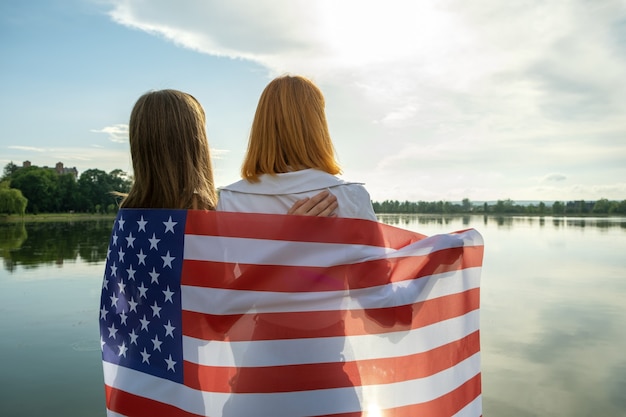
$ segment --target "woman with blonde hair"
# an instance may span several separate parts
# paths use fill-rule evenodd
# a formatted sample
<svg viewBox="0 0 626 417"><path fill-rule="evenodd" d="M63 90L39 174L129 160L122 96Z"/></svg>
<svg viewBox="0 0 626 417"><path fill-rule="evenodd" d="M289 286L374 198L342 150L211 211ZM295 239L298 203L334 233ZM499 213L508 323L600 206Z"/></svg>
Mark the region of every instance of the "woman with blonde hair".
<svg viewBox="0 0 626 417"><path fill-rule="evenodd" d="M134 182L128 194L123 196L121 208L160 208L216 210L218 197L215 187L209 147L206 131L206 118L202 105L191 95L174 89L166 89L148 92L139 98L132 109L129 125L129 139L134 175ZM336 199L328 193L320 194L310 199L301 199L280 213L326 216L332 214L336 207Z"/></svg>
<svg viewBox="0 0 626 417"><path fill-rule="evenodd" d="M369 194L360 183L346 182L336 177L341 171L335 157L335 151L330 136L325 114L325 100L319 88L311 81L301 76L285 76L276 78L268 84L260 97L251 129L247 151L242 167L242 180L220 189L219 210L226 211L273 213L282 213L298 199L311 196L326 188L337 197L339 207L336 213L338 217L362 218L376 221Z"/></svg>

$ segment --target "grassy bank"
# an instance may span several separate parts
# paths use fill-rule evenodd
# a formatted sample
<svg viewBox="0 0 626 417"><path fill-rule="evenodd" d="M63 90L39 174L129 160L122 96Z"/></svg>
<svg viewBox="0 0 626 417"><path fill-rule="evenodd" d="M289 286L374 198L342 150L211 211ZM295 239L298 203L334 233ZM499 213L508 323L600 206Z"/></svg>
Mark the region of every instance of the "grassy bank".
<svg viewBox="0 0 626 417"><path fill-rule="evenodd" d="M64 221L98 220L99 219L109 219L113 220L115 218L115 214L100 214L78 213L43 213L41 214L27 214L23 216L17 215L12 215L0 214L0 222L41 222Z"/></svg>

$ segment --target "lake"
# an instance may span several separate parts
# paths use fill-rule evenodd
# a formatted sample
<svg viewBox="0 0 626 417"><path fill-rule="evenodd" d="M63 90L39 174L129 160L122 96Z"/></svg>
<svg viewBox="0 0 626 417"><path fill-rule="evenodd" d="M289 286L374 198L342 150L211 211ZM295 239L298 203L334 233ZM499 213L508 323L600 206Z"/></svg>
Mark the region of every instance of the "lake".
<svg viewBox="0 0 626 417"><path fill-rule="evenodd" d="M554 416L626 416L626 230L626 218L566 218L399 215L379 215L382 222L428 235L470 228L479 230L486 241L481 290L481 341L484 415L499 417ZM112 220L14 224L0 223L0 335L0 386L0 416L14 417L39 415L73 417L105 416L104 395L98 328L99 297Z"/></svg>

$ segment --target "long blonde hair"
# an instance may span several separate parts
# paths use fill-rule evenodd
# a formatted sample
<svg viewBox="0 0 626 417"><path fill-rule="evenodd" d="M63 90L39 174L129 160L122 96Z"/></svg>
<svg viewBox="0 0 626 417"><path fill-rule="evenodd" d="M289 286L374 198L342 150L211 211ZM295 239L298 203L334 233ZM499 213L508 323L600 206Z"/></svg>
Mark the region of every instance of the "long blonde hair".
<svg viewBox="0 0 626 417"><path fill-rule="evenodd" d="M200 103L191 95L177 90L167 89L146 93L137 100L131 113L129 125L129 139L134 175L134 182L129 193L125 197L120 206L124 208L163 208L186 209L192 208L214 210L216 206L217 200L206 129L206 120L204 111Z"/></svg>
<svg viewBox="0 0 626 417"><path fill-rule="evenodd" d="M262 93L257 107L241 172L243 178L256 183L260 174L274 174L310 168L315 168L333 175L342 172L335 158L335 151L330 137L324 109L325 101L320 89L309 80L301 76L284 75L275 79L268 84Z"/></svg>

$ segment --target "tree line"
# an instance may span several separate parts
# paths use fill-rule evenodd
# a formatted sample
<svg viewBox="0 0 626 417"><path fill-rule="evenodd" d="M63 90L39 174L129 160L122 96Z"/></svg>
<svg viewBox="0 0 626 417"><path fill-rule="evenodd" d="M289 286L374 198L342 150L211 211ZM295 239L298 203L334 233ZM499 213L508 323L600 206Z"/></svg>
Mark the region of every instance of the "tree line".
<svg viewBox="0 0 626 417"><path fill-rule="evenodd" d="M133 181L127 173L119 169L108 172L97 169L86 170L77 178L72 174L59 174L54 169L34 166L20 168L11 162L5 166L0 182L0 213L8 214L77 212L88 213L114 213L118 210L118 199L111 192L127 193ZM594 201L579 200L563 202L557 201L549 205L542 202L535 204L517 204L510 199L500 200L491 204L486 203L476 204L465 198L459 203L444 201L411 201L386 200L382 202L372 202L375 213L465 214L535 215L626 215L626 200L612 201L605 199Z"/></svg>
<svg viewBox="0 0 626 417"><path fill-rule="evenodd" d="M5 166L0 182L0 213L13 214L26 214L73 212L92 213L115 213L118 208L118 199L111 192L128 192L131 185L131 179L124 171L117 169L108 173L98 169L90 169L83 172L78 178L72 173L60 174L51 168L34 166L24 167L19 167L11 162Z"/></svg>
<svg viewBox="0 0 626 417"><path fill-rule="evenodd" d="M408 201L386 200L382 202L373 202L374 212L379 213L398 213L403 214L407 213L424 214L484 214L509 215L626 215L626 200L618 201L613 201L606 199L600 199L596 201L587 201L581 200L561 202L563 201L556 201L549 205L543 202L535 204L516 204L512 199L499 200L495 203L474 204L466 197L461 203L454 203L446 201L429 202L425 201L412 202Z"/></svg>

